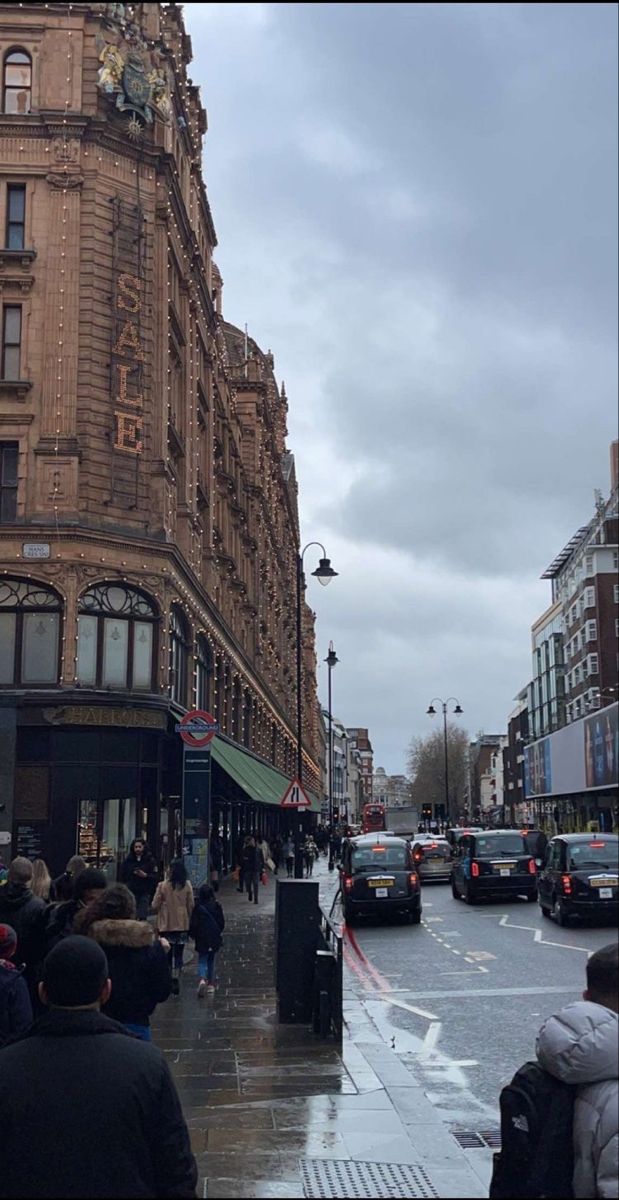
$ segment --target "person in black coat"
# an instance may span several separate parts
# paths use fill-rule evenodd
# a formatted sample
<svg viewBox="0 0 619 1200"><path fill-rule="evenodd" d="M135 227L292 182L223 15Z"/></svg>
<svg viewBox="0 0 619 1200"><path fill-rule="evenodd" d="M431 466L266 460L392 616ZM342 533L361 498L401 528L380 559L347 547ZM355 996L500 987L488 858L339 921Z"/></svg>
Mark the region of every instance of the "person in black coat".
<svg viewBox="0 0 619 1200"><path fill-rule="evenodd" d="M215 988L215 957L222 944L222 935L225 924L225 919L221 905L216 901L213 887L204 883L199 890L197 900L192 913L189 931L190 935L195 941L195 945L198 956L198 998L203 997L206 991Z"/></svg>
<svg viewBox="0 0 619 1200"><path fill-rule="evenodd" d="M106 890L108 881L103 871L93 867L88 867L78 875L73 884L73 898L63 903L55 904L47 911L45 929L46 948L48 952L62 939L73 934L75 923L79 914Z"/></svg>
<svg viewBox="0 0 619 1200"><path fill-rule="evenodd" d="M99 1011L109 1001L111 990L105 954L92 939L71 936L63 941L45 958L40 997L51 1007L20 1039L0 1050L0 1128L2 1132L1 1195L9 1200L21 1197L98 1200L168 1197L195 1199L198 1173L176 1088L162 1052L130 1036L120 1025ZM62 1101L50 1104L50 1080Z"/></svg>
<svg viewBox="0 0 619 1200"><path fill-rule="evenodd" d="M76 924L76 932L86 934L98 942L106 953L112 985L111 999L104 1005L104 1013L118 1021L143 1040L151 1041L150 1017L158 1003L165 1001L172 992L172 978L167 954L171 945L163 938L158 939L149 922L137 920L135 900L128 888L122 884L112 884L81 915Z"/></svg>
<svg viewBox="0 0 619 1200"><path fill-rule="evenodd" d="M53 880L50 889L50 901L60 903L73 899L74 885L77 878L87 867L87 862L79 855L73 855L68 861L64 872Z"/></svg>
<svg viewBox="0 0 619 1200"><path fill-rule="evenodd" d="M44 900L32 894L31 885L33 872L31 863L27 858L17 857L10 864L6 884L0 888L0 922L9 925L15 930L17 937L16 958L25 965L24 976L32 993L35 991L40 967L45 951L45 924L48 907Z"/></svg>
<svg viewBox="0 0 619 1200"><path fill-rule="evenodd" d="M23 969L11 962L17 946L17 936L13 927L3 924L0 927L0 1047L24 1031L31 1023L33 1018L32 1009L28 987L23 977Z"/></svg>
<svg viewBox="0 0 619 1200"><path fill-rule="evenodd" d="M146 920L158 880L158 868L153 856L142 838L136 838L131 844L128 856L123 862L120 873L121 880L133 894L136 901L137 919Z"/></svg>

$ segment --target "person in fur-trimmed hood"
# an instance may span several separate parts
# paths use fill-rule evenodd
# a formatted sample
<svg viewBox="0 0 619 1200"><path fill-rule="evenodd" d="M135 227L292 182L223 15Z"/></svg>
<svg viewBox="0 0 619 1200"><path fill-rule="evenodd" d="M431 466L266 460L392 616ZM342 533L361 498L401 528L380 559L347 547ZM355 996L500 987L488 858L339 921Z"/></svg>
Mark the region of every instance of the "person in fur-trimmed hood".
<svg viewBox="0 0 619 1200"><path fill-rule="evenodd" d="M104 949L109 965L109 976L112 982L111 996L102 1010L107 1016L118 1021L143 1040L151 1041L150 1018L157 1004L166 1000L171 993L171 976L167 955L169 944L163 939L158 939L150 924L136 919L136 903L134 897L125 884L112 884L81 915L76 933L92 937Z"/></svg>

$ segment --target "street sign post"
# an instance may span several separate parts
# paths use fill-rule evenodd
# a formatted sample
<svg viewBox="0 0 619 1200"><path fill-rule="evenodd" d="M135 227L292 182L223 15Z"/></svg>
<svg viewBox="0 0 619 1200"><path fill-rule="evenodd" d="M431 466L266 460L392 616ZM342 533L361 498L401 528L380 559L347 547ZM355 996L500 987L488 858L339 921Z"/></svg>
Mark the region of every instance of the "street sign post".
<svg viewBox="0 0 619 1200"><path fill-rule="evenodd" d="M183 740L182 833L182 855L190 881L195 888L210 880L209 844L211 821L211 756L210 745L219 729L219 725L209 713L203 710L195 710L186 714L175 727Z"/></svg>
<svg viewBox="0 0 619 1200"><path fill-rule="evenodd" d="M280 804L281 808L293 809L307 809L311 808L311 801L304 790L302 785L297 778L289 786L281 799Z"/></svg>

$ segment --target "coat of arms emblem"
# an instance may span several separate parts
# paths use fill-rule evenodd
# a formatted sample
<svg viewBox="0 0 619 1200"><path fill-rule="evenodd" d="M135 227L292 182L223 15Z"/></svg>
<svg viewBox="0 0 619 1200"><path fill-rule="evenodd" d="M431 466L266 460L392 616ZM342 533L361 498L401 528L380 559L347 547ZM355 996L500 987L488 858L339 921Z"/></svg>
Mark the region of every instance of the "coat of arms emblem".
<svg viewBox="0 0 619 1200"><path fill-rule="evenodd" d="M133 50L105 43L99 55L101 65L98 75L98 87L105 94L116 97L116 108L121 112L129 112L133 114L129 125L139 130L141 121L146 125L152 125L155 114L165 121L169 119L171 108L166 77L163 71L152 66L145 56Z"/></svg>

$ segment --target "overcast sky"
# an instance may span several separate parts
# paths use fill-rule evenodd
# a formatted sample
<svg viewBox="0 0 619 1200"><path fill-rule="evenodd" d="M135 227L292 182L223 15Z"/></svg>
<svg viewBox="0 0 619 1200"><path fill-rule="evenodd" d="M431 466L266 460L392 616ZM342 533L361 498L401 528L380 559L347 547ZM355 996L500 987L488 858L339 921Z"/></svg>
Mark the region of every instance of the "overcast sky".
<svg viewBox="0 0 619 1200"><path fill-rule="evenodd" d="M610 4L197 4L184 7L194 53L193 75L208 111L205 176L219 242L216 258L224 279L224 315L274 353L277 379L285 381L290 403L289 444L297 459L303 541L321 540L340 575L327 589L311 579L307 597L317 613L319 688L326 703L326 654L331 639L341 661L333 673L334 711L348 725L369 726L377 764L392 773L404 771L409 738L432 730L425 712L432 697L458 697L469 733L504 731L516 692L530 679L530 625L550 601L550 585L538 576L593 511L593 488L609 492L609 443L616 434L617 345L617 8ZM305 559L308 576L317 562L311 549Z"/></svg>

